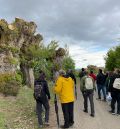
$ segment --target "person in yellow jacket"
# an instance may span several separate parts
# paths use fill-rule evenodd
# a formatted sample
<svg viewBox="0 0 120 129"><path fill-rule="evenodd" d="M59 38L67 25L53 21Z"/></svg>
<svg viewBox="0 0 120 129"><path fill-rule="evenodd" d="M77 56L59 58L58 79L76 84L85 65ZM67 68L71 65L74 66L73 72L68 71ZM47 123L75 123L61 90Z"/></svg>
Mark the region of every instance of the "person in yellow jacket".
<svg viewBox="0 0 120 129"><path fill-rule="evenodd" d="M60 100L61 104L64 117L64 126L63 124L62 128L68 128L74 124L74 112L73 114L74 106L74 99L75 101L74 92L74 82L71 77L67 76L65 72L66 71L60 70L59 72L59 76L55 84L54 88L54 92L59 95Z"/></svg>

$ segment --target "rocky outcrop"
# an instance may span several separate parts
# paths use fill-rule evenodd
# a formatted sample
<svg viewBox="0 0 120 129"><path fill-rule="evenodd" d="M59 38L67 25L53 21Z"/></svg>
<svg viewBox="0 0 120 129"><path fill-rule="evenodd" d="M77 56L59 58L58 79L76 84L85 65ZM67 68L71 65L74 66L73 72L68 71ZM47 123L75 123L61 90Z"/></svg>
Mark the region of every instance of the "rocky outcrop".
<svg viewBox="0 0 120 129"><path fill-rule="evenodd" d="M33 73L32 68L28 65L28 61L31 61L32 59L33 58L28 58L24 60L26 61L21 61L21 57L26 56L26 53L27 49L30 45L34 45L39 47L39 45L42 39L43 39L41 35L40 34L36 34L36 30L37 26L34 22L29 22L22 20L24 19L15 18L15 21L10 24L6 21L3 19L0 20L0 73L11 72L17 72L15 71L19 68L22 68L25 80L27 84L31 86L33 82L29 81L30 78L33 78ZM27 83L29 82L30 84ZM28 76L29 74L29 78Z"/></svg>

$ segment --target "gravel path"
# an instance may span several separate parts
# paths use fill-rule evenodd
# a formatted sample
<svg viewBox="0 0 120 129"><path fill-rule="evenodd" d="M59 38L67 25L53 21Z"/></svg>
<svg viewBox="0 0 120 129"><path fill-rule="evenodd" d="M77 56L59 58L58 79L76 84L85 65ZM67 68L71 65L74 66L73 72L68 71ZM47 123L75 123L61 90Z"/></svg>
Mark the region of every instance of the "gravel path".
<svg viewBox="0 0 120 129"><path fill-rule="evenodd" d="M100 101L96 100L96 92L94 96L95 108L95 116L93 119L90 115L90 110L89 108L89 113L84 113L83 110L83 99L78 86L78 99L75 103L74 113L74 117L75 123L73 127L70 128L77 129L120 129L120 116L115 115L111 115L108 111L110 110L110 107L107 102ZM63 123L63 117L61 109L61 106L59 106L60 122L62 125ZM55 117L50 123L52 122L54 124L49 128L53 129L57 129L57 125L55 119L54 121Z"/></svg>

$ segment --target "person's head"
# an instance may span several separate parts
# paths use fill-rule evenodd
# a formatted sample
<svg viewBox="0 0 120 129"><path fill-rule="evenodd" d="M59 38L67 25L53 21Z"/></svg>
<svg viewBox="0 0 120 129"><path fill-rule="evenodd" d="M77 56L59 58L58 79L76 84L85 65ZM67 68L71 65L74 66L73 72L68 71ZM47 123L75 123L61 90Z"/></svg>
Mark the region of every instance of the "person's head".
<svg viewBox="0 0 120 129"><path fill-rule="evenodd" d="M40 81L41 80L45 80L46 76L44 72L41 70L40 69L39 76Z"/></svg>
<svg viewBox="0 0 120 129"><path fill-rule="evenodd" d="M93 74L93 71L91 69L90 74Z"/></svg>
<svg viewBox="0 0 120 129"><path fill-rule="evenodd" d="M65 76L66 74L66 72L65 71L61 69L60 71L59 69L59 75L61 76Z"/></svg>
<svg viewBox="0 0 120 129"><path fill-rule="evenodd" d="M85 71L85 69L83 68L80 70Z"/></svg>
<svg viewBox="0 0 120 129"><path fill-rule="evenodd" d="M99 73L102 73L102 69L99 69Z"/></svg>

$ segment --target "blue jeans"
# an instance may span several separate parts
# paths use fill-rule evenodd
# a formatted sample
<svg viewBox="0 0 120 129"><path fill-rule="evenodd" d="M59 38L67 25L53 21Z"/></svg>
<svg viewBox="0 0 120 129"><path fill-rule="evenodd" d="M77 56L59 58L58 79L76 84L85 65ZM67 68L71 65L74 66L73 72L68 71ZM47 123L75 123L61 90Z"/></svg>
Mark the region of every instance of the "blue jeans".
<svg viewBox="0 0 120 129"><path fill-rule="evenodd" d="M97 84L98 94L98 98L101 99L101 89L103 94L104 100L106 100L106 93L105 86L103 85Z"/></svg>

